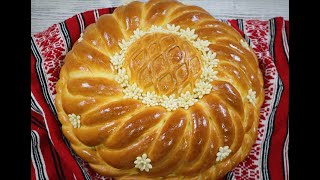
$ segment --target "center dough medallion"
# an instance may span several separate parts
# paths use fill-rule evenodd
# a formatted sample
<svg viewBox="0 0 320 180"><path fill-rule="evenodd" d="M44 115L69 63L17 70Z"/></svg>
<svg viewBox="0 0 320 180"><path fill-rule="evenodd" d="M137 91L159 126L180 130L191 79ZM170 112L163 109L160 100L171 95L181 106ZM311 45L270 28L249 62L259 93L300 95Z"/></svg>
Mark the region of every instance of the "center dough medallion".
<svg viewBox="0 0 320 180"><path fill-rule="evenodd" d="M201 74L201 53L186 40L174 34L155 33L153 34L147 34L131 45L125 57L125 61L124 66L129 74L130 80L129 79L130 84L137 83L137 85L145 91L151 92L154 91L159 95L168 95L174 94L177 96L183 92L190 91L191 93L197 80Z"/></svg>

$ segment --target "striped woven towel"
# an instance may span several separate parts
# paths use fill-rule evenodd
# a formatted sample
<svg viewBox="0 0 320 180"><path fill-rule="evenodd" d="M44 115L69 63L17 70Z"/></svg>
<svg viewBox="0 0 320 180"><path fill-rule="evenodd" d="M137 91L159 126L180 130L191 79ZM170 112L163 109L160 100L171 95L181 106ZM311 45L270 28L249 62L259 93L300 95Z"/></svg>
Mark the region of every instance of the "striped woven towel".
<svg viewBox="0 0 320 180"><path fill-rule="evenodd" d="M57 118L57 114L54 102L56 92L55 87L61 66L63 65L65 56L86 26L96 21L98 17L104 14L113 12L114 8L103 8L105 9L93 10L78 14L67 20L58 24L55 24L44 31L33 35L31 39L31 114L31 179L112 179L109 177L103 177L96 173L72 151L69 144L61 132L61 125ZM289 23L281 17L277 17L272 19L263 21L259 20L243 20L239 19L225 20L221 20L231 25L241 33L253 48L259 60L260 66L264 76L265 94L265 101L262 107L260 117L260 122L258 132L258 138L251 151L247 159L227 174L226 179L243 179L247 180L266 179L288 179L289 172L288 157L288 148L289 138L288 127L289 77L289 49L288 45L289 37Z"/></svg>

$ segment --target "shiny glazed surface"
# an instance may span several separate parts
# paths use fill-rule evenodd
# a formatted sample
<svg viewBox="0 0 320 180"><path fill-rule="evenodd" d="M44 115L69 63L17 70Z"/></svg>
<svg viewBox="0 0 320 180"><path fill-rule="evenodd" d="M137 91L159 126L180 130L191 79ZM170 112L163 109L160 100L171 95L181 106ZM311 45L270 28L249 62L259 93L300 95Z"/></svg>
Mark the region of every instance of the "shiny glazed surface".
<svg viewBox="0 0 320 180"><path fill-rule="evenodd" d="M175 94L176 96L187 91L192 92L193 89L197 80L201 74L201 53L188 41L174 34L168 34L154 33L152 34L148 34L139 39L138 41L131 45L128 51L124 65L131 77L131 84L135 82L143 89L150 92L154 91L159 95L168 95Z"/></svg>
<svg viewBox="0 0 320 180"><path fill-rule="evenodd" d="M85 31L81 42L76 42L71 50L66 56L57 85L56 106L63 133L70 142L73 149L79 156L89 163L94 170L101 174L119 179L128 179L137 178L156 179L162 177L169 179L217 179L222 177L246 157L256 139L260 108L264 100L263 81L256 56L251 49L247 49L241 46L240 39L244 40L238 32L228 25L215 19L203 9L195 6L187 6L172 0L152 0L146 3L133 2L125 6L120 6L111 14L101 16L97 22L88 26ZM116 72L110 61L110 57L121 50L118 44L123 39L128 39L136 28L144 30L149 29L152 25L165 26L169 23L177 25L184 29L188 27L194 29L200 38L210 42L209 48L216 53L219 60L217 71L218 80L212 82L212 91L187 110L180 108L170 113L160 106L148 107L137 100L124 98L122 92L123 88L114 80ZM136 83L144 90L155 90L160 94L170 94L192 89L192 85L199 76L198 66L202 61L192 61L200 57L199 53L181 39L168 35L155 34L148 37L142 37L140 41L130 47L126 59L126 68L130 69L131 81ZM148 172L142 172L134 166L134 159L144 153L148 154L153 168ZM230 155L222 161L217 162L216 157L219 147L229 146L232 151ZM81 116L81 127L74 129L67 116L73 113ZM251 104L246 97L249 89L256 91L256 99L255 104ZM150 55L139 59L135 58L141 51ZM162 60L150 62L154 57L160 57L164 55ZM173 38L174 42L162 41L166 37ZM156 50L152 49L151 44L159 45ZM152 76L147 76L143 71L149 71ZM160 68L164 67L170 67L171 71ZM170 42L165 45L160 42ZM171 78L166 78L169 74Z"/></svg>

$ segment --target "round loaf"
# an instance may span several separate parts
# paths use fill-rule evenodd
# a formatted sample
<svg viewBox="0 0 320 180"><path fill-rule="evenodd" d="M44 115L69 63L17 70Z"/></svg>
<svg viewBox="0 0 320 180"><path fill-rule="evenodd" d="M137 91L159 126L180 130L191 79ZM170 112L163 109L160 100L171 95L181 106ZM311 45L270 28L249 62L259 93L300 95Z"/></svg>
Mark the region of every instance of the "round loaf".
<svg viewBox="0 0 320 180"><path fill-rule="evenodd" d="M203 9L197 6L185 5L175 0L151 0L145 3L136 1L119 7L111 14L102 15L96 22L88 26L82 36L67 54L60 73L60 78L56 86L56 105L59 119L62 124L62 131L75 153L88 163L92 169L105 176L123 179L220 179L245 159L256 139L260 109L264 100L263 79L256 56L240 34L229 25L216 19ZM218 63L209 69L217 73L210 82L211 91L200 96L191 95L196 101L185 107L167 108L159 103L148 104L139 97L126 95L126 86L134 84L144 93L153 92L159 97L178 97L187 92L194 92L198 82L203 76L205 65L203 58L204 51L199 50L192 41L185 38L176 33L165 33L149 30L155 27L167 28L168 24L178 26L183 30L194 29L198 39L208 42L208 51L213 52ZM119 71L112 59L120 53L124 54L124 61L121 67L126 70L127 85L119 84ZM142 170L136 167L136 159L144 154L151 160L152 168ZM137 29L150 33L139 36L124 50L120 45L134 36ZM221 156L223 150L229 150L225 156Z"/></svg>

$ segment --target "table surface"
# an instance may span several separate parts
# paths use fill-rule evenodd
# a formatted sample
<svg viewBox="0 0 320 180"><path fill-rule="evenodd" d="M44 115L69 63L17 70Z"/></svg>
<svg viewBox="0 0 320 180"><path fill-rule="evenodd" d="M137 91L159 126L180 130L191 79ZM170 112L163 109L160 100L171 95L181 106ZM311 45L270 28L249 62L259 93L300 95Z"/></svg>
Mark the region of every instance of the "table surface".
<svg viewBox="0 0 320 180"><path fill-rule="evenodd" d="M238 18L249 19L267 19L280 16L287 20L289 19L289 0L179 0L182 2L188 4L193 4L201 7L208 11L215 17L221 19L234 19ZM52 25L60 22L76 14L89 10L110 7L116 7L124 3L129 0L97 0L93 1L83 0L31 0L31 35L35 33L43 31ZM144 1L146 0L139 0Z"/></svg>

